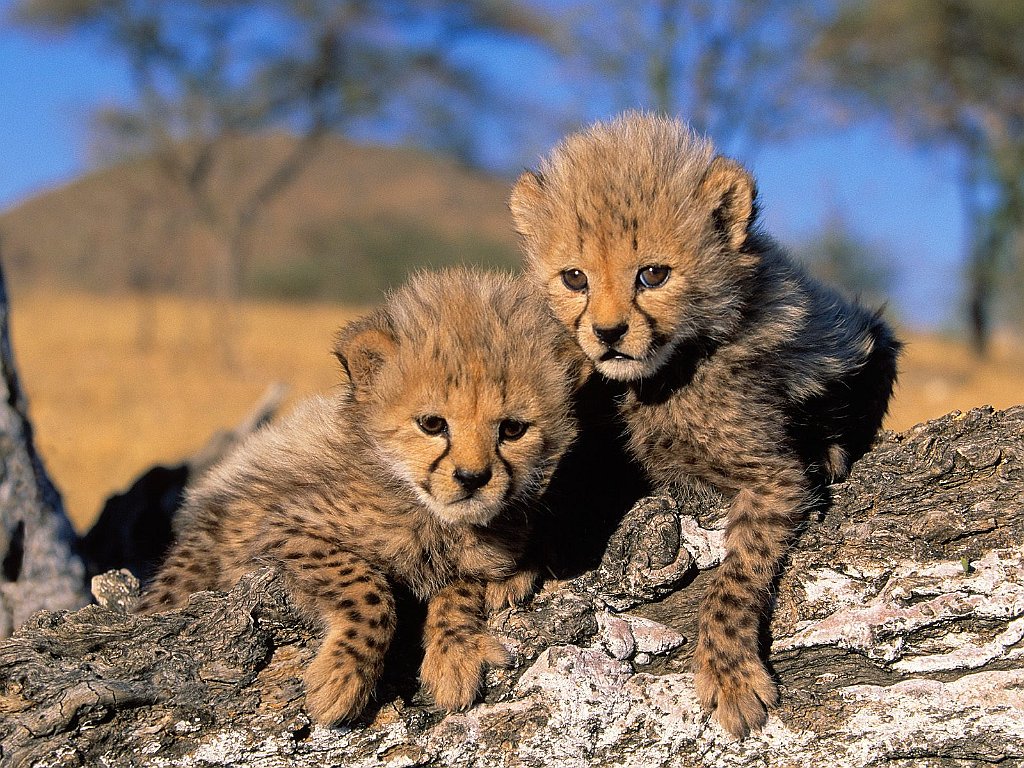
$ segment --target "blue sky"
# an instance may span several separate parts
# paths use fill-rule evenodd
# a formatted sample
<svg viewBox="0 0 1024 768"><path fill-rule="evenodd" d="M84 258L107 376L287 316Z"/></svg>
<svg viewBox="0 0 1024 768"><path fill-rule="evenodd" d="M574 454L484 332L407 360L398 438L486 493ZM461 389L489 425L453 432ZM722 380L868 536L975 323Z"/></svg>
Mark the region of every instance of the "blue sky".
<svg viewBox="0 0 1024 768"><path fill-rule="evenodd" d="M87 169L87 128L89 114L96 105L116 99L128 89L126 74L116 61L99 53L94 46L38 36L28 36L12 29L6 20L11 2L0 0L0 73L3 83L3 106L0 110L0 154L3 158L3 170L0 174L0 208L6 208L22 199L74 178Z"/></svg>
<svg viewBox="0 0 1024 768"><path fill-rule="evenodd" d="M834 212L842 216L860 237L885 249L893 257L897 280L892 303L905 320L916 326L947 327L958 323L961 260L964 249L963 218L955 182L955 165L951 156L916 151L886 124L873 121L823 135L798 138L781 145L764 147L749 161L759 182L763 223L782 242L793 246L808 238ZM98 104L125 99L129 89L123 65L88 42L32 36L11 28L5 20L11 0L0 0L0 74L5 85L0 113L0 210L88 171L87 123L89 114Z"/></svg>

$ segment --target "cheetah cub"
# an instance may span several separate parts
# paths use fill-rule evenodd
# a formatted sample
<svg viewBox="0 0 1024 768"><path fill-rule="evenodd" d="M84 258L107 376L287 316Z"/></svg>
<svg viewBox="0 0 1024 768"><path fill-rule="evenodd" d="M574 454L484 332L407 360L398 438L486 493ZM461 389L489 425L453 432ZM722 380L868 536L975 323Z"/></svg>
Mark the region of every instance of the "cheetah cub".
<svg viewBox="0 0 1024 768"><path fill-rule="evenodd" d="M417 276L375 312L341 330L334 350L344 369L346 383L337 397L310 399L290 417L254 435L191 490L179 519L178 539L144 597L141 610L149 612L182 606L192 591L230 588L246 571L268 563L280 569L298 605L322 622L326 636L304 676L308 712L323 725L353 718L363 710L378 678L396 623L393 584L402 583L427 603L421 679L439 707L452 710L468 707L475 698L486 666L508 663L503 645L485 631L485 610L526 598L533 589L534 574L520 566L531 507L577 433L570 400L589 363L535 293L512 277L459 269Z"/></svg>
<svg viewBox="0 0 1024 768"><path fill-rule="evenodd" d="M627 393L619 408L627 426L629 447L653 481L667 485L706 481L731 496L726 535L727 556L714 574L700 610L694 658L696 687L702 706L738 737L762 726L778 691L758 652L759 623L769 607L771 587L791 537L825 483L845 477L853 461L867 450L882 422L894 384L899 344L881 317L812 280L756 227L755 184L750 174L677 121L633 112L565 139L535 171L520 176L509 203L526 251L529 270L555 311L603 376L627 383Z"/></svg>

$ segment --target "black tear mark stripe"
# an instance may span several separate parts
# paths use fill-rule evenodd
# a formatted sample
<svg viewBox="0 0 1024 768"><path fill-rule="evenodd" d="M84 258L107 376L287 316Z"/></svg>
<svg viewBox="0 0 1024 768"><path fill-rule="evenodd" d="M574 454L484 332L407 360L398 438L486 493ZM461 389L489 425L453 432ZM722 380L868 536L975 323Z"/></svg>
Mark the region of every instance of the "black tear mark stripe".
<svg viewBox="0 0 1024 768"><path fill-rule="evenodd" d="M658 339L661 335L658 329L658 325L656 319L642 308L635 300L633 305L638 313L646 320L652 332L652 336Z"/></svg>
<svg viewBox="0 0 1024 768"><path fill-rule="evenodd" d="M437 458L431 463L428 469L428 475L432 475L437 469L439 465L450 452L451 448L451 444L450 440L447 440L444 448ZM424 489L429 492L429 487Z"/></svg>
<svg viewBox="0 0 1024 768"><path fill-rule="evenodd" d="M515 483L515 471L512 464L498 451L497 456L505 469L509 478L509 488L511 489Z"/></svg>
<svg viewBox="0 0 1024 768"><path fill-rule="evenodd" d="M582 321L582 319L586 314L589 308L590 295L589 290L585 295L585 302L583 308L573 321L573 329L578 334Z"/></svg>

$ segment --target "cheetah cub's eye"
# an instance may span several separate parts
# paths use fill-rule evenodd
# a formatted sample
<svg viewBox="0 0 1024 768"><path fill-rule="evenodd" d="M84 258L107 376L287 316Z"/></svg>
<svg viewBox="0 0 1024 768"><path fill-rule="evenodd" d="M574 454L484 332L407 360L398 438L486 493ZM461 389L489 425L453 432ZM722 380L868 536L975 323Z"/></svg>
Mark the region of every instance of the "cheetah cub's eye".
<svg viewBox="0 0 1024 768"><path fill-rule="evenodd" d="M583 291L588 286L588 280L586 274L579 269L572 268L562 271L561 276L563 284L569 289L576 292Z"/></svg>
<svg viewBox="0 0 1024 768"><path fill-rule="evenodd" d="M424 415L417 418L416 422L420 429L426 434L432 436L436 436L446 432L448 426L446 420L442 417L435 415Z"/></svg>
<svg viewBox="0 0 1024 768"><path fill-rule="evenodd" d="M657 288L664 284L667 280L671 271L669 267L664 266L648 265L639 270L637 277L638 284L643 288Z"/></svg>
<svg viewBox="0 0 1024 768"><path fill-rule="evenodd" d="M512 419L506 419L501 422L499 426L499 437L501 441L514 441L520 439L526 432L529 426L527 423Z"/></svg>

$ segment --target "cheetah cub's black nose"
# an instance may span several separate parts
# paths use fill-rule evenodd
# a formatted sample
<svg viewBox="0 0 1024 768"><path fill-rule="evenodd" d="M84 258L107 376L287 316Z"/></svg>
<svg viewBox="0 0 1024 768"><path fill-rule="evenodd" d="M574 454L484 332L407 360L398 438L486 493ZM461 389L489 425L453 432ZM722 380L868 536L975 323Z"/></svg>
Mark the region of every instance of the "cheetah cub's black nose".
<svg viewBox="0 0 1024 768"><path fill-rule="evenodd" d="M492 476L492 472L489 467L479 471L473 471L460 468L456 468L454 472L454 477L466 492L472 492L486 485L490 480Z"/></svg>
<svg viewBox="0 0 1024 768"><path fill-rule="evenodd" d="M629 326L625 323L621 323L611 327L600 327L594 326L593 331L599 340L605 344L611 346L618 342L625 334L628 330Z"/></svg>

